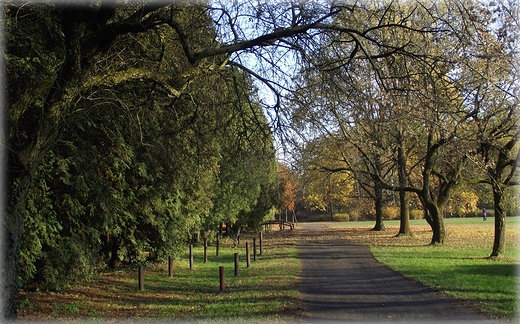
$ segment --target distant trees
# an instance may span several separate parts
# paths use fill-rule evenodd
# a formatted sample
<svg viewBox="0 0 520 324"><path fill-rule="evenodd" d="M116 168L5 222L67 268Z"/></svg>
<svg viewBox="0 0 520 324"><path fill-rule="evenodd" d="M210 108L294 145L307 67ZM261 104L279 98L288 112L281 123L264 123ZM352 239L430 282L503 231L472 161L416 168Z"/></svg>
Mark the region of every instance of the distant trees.
<svg viewBox="0 0 520 324"><path fill-rule="evenodd" d="M347 205L350 199L354 184L353 177L343 164L343 153L342 148L337 146L335 142L329 138L323 137L315 139L307 144L300 154L299 162L301 169L299 173L299 181L301 193L301 202L305 208L314 211L328 212L331 220L336 212L344 212Z"/></svg>
<svg viewBox="0 0 520 324"><path fill-rule="evenodd" d="M291 215L291 220L294 215L295 211L297 195L298 194L297 189L298 183L297 175L286 165L281 162L278 162L277 169L280 181L280 185L279 192L280 194L279 203L277 207L280 217L283 212L286 216L290 211Z"/></svg>

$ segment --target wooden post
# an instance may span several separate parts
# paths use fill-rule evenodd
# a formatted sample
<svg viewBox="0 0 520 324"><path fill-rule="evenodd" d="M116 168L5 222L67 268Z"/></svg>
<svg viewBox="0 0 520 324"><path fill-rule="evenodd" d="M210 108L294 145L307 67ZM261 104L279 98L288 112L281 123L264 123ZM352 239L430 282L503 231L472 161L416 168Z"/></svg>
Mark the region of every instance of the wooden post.
<svg viewBox="0 0 520 324"><path fill-rule="evenodd" d="M217 232L216 239L216 256L220 255L219 254L219 238L220 236Z"/></svg>
<svg viewBox="0 0 520 324"><path fill-rule="evenodd" d="M193 244L190 244L189 247L189 265L191 271L193 268Z"/></svg>
<svg viewBox="0 0 520 324"><path fill-rule="evenodd" d="M173 277L173 258L174 257L170 256L168 258L168 269L169 277Z"/></svg>
<svg viewBox="0 0 520 324"><path fill-rule="evenodd" d="M225 287L225 279L224 270L224 266L220 266L219 269L220 285L220 291L224 291Z"/></svg>
<svg viewBox="0 0 520 324"><path fill-rule="evenodd" d="M251 263L250 259L249 242L246 242L246 261L247 267L250 267L250 263Z"/></svg>
<svg viewBox="0 0 520 324"><path fill-rule="evenodd" d="M256 238L253 238L253 261L257 261L256 245Z"/></svg>
<svg viewBox="0 0 520 324"><path fill-rule="evenodd" d="M238 253L234 253L234 270L235 276L238 276L239 268L239 257Z"/></svg>
<svg viewBox="0 0 520 324"><path fill-rule="evenodd" d="M144 275L143 266L141 265L139 265L138 272L138 286L140 291L144 290Z"/></svg>
<svg viewBox="0 0 520 324"><path fill-rule="evenodd" d="M207 239L208 238L204 237L204 263L207 263L208 258L207 251L208 246L207 243Z"/></svg>
<svg viewBox="0 0 520 324"><path fill-rule="evenodd" d="M259 254L262 255L263 251L263 234L261 231L259 234Z"/></svg>

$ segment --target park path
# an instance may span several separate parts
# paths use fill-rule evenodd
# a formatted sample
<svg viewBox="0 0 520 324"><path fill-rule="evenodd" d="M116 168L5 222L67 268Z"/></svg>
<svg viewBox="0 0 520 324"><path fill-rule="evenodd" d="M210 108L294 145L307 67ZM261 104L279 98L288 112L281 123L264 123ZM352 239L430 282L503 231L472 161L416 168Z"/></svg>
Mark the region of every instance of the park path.
<svg viewBox="0 0 520 324"><path fill-rule="evenodd" d="M445 321L476 323L497 323L478 313L475 309L464 306L461 302L441 294L421 284L406 278L375 260L367 246L351 242L334 235L334 231L323 224L299 223L296 229L299 233L298 254L301 264L298 287L300 308L299 316L304 321L323 323L324 322L385 322L390 321L411 322L434 322Z"/></svg>

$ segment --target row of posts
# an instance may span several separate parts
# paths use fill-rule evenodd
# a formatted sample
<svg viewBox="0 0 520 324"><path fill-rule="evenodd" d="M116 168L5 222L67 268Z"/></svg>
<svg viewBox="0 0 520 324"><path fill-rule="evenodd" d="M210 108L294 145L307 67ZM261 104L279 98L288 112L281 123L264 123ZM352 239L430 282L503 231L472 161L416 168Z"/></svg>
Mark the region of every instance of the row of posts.
<svg viewBox="0 0 520 324"><path fill-rule="evenodd" d="M144 272L143 267L141 264L138 269L138 285L140 291L144 290ZM220 287L220 291L224 291L225 287L225 281L224 266L220 266L219 269ZM238 277L239 267L239 257L238 253L234 253L234 275ZM189 265L191 271L194 265L193 254L193 244L189 244ZM169 255L168 260L168 273L169 277L173 277L173 257ZM251 262L249 244L247 241L245 246L246 250L246 264L249 269ZM208 258L207 249L208 247L207 242L207 238L204 238L204 263L207 263ZM253 238L253 261L257 260L256 238ZM263 239L262 231L259 234L259 254L262 255L263 245L262 243ZM216 240L216 256L220 255L219 254L219 236L217 233ZM238 244L240 244L240 237L238 237Z"/></svg>

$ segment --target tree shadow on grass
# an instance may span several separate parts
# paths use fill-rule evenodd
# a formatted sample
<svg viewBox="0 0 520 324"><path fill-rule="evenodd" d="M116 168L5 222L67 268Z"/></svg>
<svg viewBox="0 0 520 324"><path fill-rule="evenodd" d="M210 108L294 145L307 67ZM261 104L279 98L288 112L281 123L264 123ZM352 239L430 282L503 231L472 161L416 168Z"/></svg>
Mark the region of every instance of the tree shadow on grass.
<svg viewBox="0 0 520 324"><path fill-rule="evenodd" d="M468 265L457 267L455 271L462 274L468 274L490 276L495 276L520 277L520 264L516 264L491 263L483 265L482 264L476 265ZM481 259L486 259L485 257Z"/></svg>

